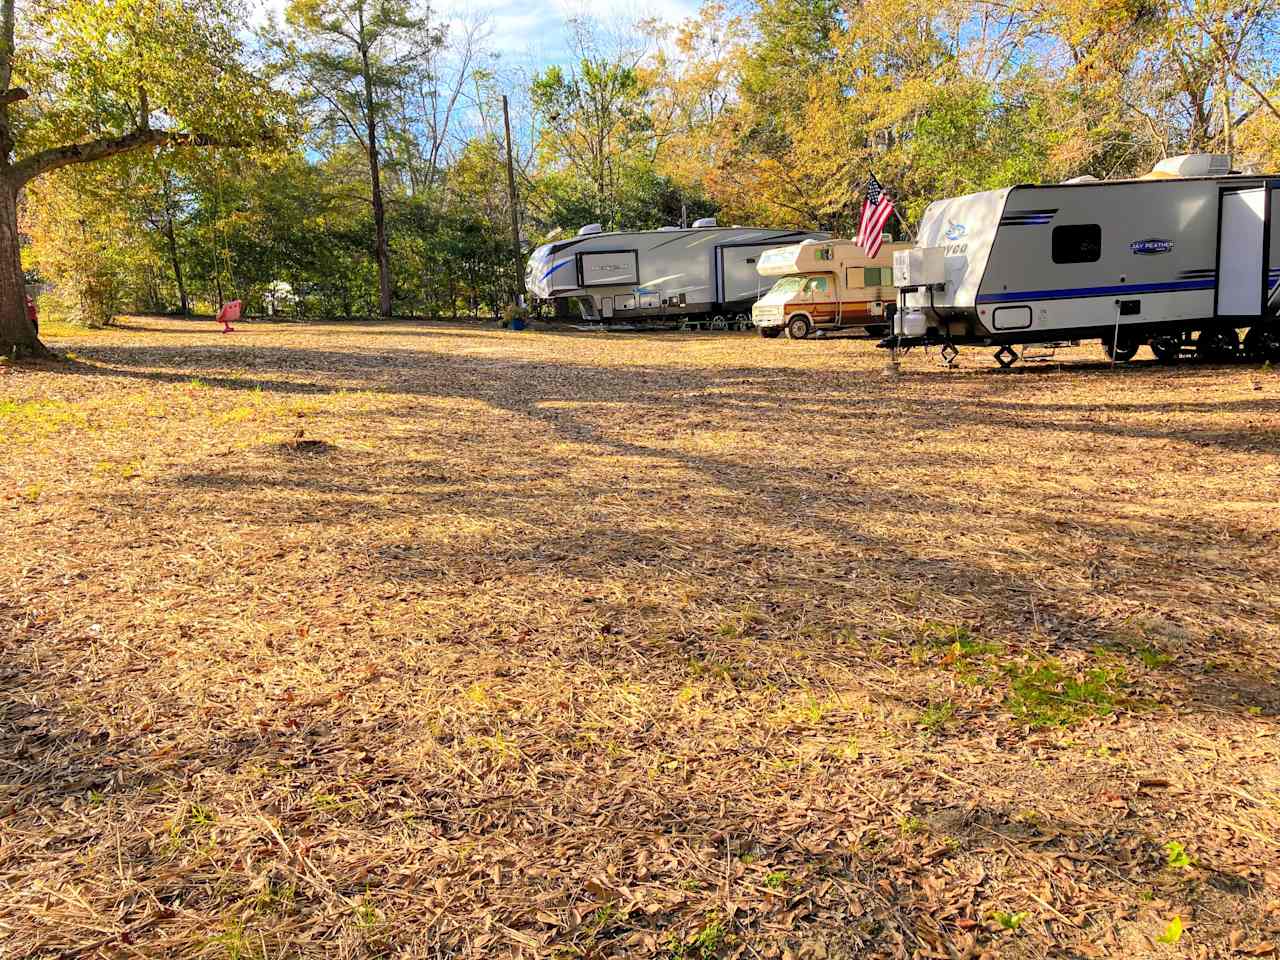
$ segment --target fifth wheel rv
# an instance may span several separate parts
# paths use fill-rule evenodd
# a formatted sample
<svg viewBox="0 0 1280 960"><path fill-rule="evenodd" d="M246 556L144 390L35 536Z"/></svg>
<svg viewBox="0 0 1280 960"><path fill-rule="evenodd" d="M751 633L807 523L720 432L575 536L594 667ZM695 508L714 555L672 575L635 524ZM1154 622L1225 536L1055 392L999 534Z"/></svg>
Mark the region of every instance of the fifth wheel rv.
<svg viewBox="0 0 1280 960"><path fill-rule="evenodd" d="M1019 186L938 201L926 208L915 248L894 254L894 282L903 292L903 307L882 347L940 344L949 363L960 344L997 345L996 360L1007 367L1019 358L1014 345L1099 339L1112 360L1129 360L1146 344L1160 361L1174 361L1187 349L1208 360L1240 357L1280 361L1280 177L1231 173L1226 157L1192 154L1161 161L1151 173L1135 180L1103 181L1084 179L1057 185ZM1248 328L1242 344L1237 330Z"/></svg>
<svg viewBox="0 0 1280 960"><path fill-rule="evenodd" d="M718 226L713 218L696 221L691 229L668 227L647 231L604 233L596 223L582 228L576 237L544 244L531 253L526 272L526 288L533 297L552 302L556 317L605 324L707 322L720 326L747 326L752 303L771 288L773 280L759 278L755 263L764 249L809 238L825 239L828 234L803 231Z"/></svg>

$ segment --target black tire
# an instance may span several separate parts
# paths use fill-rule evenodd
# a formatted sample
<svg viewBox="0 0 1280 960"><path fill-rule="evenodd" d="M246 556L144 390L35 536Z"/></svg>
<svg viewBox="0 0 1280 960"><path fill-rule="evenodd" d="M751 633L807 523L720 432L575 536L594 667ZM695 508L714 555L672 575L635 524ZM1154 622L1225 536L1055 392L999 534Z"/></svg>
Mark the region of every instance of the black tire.
<svg viewBox="0 0 1280 960"><path fill-rule="evenodd" d="M1198 359L1208 362L1225 362L1236 358L1239 354L1240 343L1236 329L1229 328L1214 328L1201 331L1196 341L1196 350Z"/></svg>
<svg viewBox="0 0 1280 960"><path fill-rule="evenodd" d="M767 338L771 339L779 337L783 331L781 327L762 327L764 326L758 328L759 334L762 338Z"/></svg>
<svg viewBox="0 0 1280 960"><path fill-rule="evenodd" d="M1243 341L1244 356L1250 361L1280 363L1280 323L1273 322L1257 324L1250 328Z"/></svg>
<svg viewBox="0 0 1280 960"><path fill-rule="evenodd" d="M1104 336L1101 341L1105 353L1109 360L1117 362L1127 362L1135 356L1139 347L1139 343L1122 335L1114 344L1111 336Z"/></svg>
<svg viewBox="0 0 1280 960"><path fill-rule="evenodd" d="M798 340L807 338L811 333L813 328L807 316L799 315L791 318L786 325L786 332L788 339Z"/></svg>
<svg viewBox="0 0 1280 960"><path fill-rule="evenodd" d="M1150 347L1153 354L1160 363L1176 363L1181 357L1181 337L1176 335L1153 338L1150 342Z"/></svg>

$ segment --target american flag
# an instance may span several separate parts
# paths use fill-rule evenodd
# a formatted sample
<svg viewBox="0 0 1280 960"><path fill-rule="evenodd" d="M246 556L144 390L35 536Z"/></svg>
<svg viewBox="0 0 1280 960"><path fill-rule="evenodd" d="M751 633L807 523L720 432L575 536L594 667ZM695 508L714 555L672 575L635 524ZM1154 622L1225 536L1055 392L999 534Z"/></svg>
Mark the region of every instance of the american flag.
<svg viewBox="0 0 1280 960"><path fill-rule="evenodd" d="M869 174L860 226L855 242L865 249L869 258L874 258L880 250L883 230L894 209L893 203L882 186L873 174Z"/></svg>

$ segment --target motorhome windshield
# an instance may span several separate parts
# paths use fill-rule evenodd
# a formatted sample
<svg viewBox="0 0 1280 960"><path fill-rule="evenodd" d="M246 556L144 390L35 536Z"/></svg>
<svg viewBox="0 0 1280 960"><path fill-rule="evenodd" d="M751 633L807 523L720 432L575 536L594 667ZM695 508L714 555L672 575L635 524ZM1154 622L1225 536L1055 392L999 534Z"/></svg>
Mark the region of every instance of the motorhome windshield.
<svg viewBox="0 0 1280 960"><path fill-rule="evenodd" d="M802 276L789 276L781 279L773 286L771 293L776 294L786 294L798 292L801 290L806 278Z"/></svg>

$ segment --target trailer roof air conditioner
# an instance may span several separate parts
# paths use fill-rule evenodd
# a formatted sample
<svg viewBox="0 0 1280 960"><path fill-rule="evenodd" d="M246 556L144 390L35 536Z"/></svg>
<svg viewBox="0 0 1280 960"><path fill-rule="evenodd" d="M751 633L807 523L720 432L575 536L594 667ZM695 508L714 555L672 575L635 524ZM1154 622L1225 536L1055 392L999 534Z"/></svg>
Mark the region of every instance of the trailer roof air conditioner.
<svg viewBox="0 0 1280 960"><path fill-rule="evenodd" d="M594 223L585 225L578 230L577 235L580 236L585 236L599 234L603 232L602 225L598 223Z"/></svg>
<svg viewBox="0 0 1280 960"><path fill-rule="evenodd" d="M1099 178L1092 175L1086 174L1062 181L1063 184L1072 184L1098 182Z"/></svg>
<svg viewBox="0 0 1280 960"><path fill-rule="evenodd" d="M1158 162L1148 176L1150 178L1180 178L1218 176L1230 173L1230 160L1226 155L1210 154L1190 154L1169 157Z"/></svg>
<svg viewBox="0 0 1280 960"><path fill-rule="evenodd" d="M716 218L712 217L701 218L694 221L692 227L696 229L709 228L714 228L718 226Z"/></svg>

